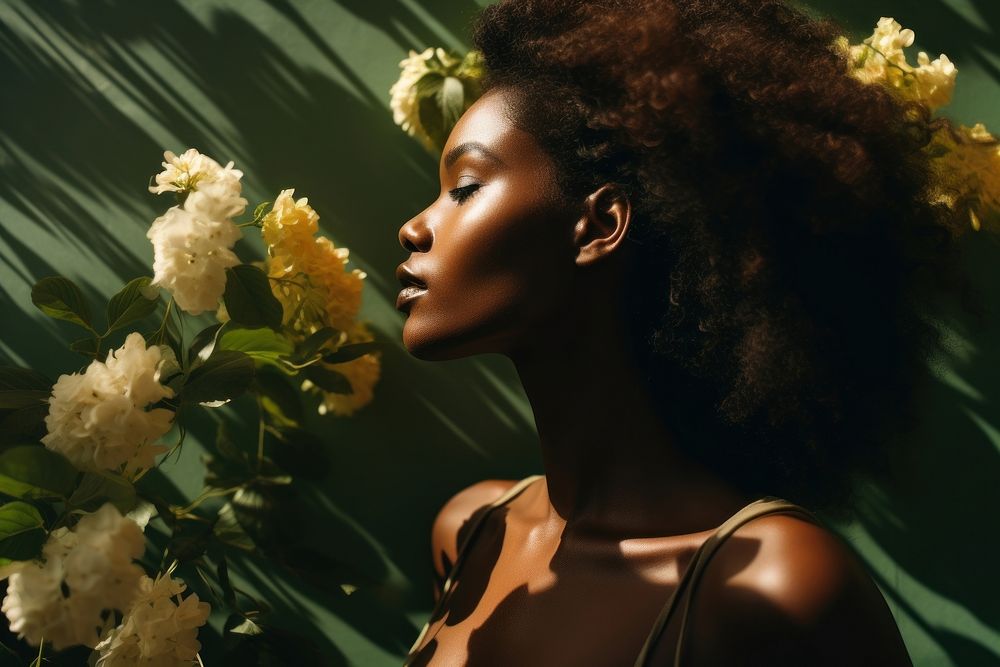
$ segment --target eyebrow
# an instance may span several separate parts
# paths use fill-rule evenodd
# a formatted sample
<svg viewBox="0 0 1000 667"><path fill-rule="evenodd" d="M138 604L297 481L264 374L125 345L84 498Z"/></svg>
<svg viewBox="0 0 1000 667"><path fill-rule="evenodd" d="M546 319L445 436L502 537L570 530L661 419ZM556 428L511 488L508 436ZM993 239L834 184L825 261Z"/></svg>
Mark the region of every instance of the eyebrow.
<svg viewBox="0 0 1000 667"><path fill-rule="evenodd" d="M504 162L495 153L490 150L482 143L475 141L471 141L460 144L449 151L445 157L444 162L446 168L450 168L463 154L475 151L480 153L494 162L501 166L506 166Z"/></svg>

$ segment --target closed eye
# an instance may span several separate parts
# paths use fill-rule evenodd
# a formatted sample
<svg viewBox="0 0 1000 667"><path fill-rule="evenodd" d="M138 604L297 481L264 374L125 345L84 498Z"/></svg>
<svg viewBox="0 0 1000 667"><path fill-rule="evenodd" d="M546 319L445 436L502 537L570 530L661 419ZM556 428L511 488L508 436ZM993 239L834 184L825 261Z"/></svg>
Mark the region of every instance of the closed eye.
<svg viewBox="0 0 1000 667"><path fill-rule="evenodd" d="M473 183L468 185L450 190L449 194L453 200L460 204L462 203L474 194L474 193L481 185L477 183Z"/></svg>

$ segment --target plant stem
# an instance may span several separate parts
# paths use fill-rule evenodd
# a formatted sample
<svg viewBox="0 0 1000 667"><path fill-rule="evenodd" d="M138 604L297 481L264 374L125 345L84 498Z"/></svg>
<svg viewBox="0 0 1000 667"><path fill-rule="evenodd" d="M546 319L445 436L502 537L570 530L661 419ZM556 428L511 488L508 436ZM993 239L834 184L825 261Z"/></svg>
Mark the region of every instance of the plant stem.
<svg viewBox="0 0 1000 667"><path fill-rule="evenodd" d="M207 499L228 495L239 490L243 485L223 489L211 488L201 494L187 506L179 509L172 509L175 515L182 516L189 513Z"/></svg>
<svg viewBox="0 0 1000 667"><path fill-rule="evenodd" d="M175 299L171 296L171 297L167 304L161 324L154 335L153 340L156 340L156 344L162 344L168 319L170 316L172 308Z"/></svg>
<svg viewBox="0 0 1000 667"><path fill-rule="evenodd" d="M42 663L44 652L44 643L45 641L43 636L40 641L38 655L34 663L38 667L42 667Z"/></svg>
<svg viewBox="0 0 1000 667"><path fill-rule="evenodd" d="M264 455L264 435L266 425L264 419L264 410L261 397L258 393L256 397L258 409L258 416L259 422L257 456L257 472L260 473L262 462Z"/></svg>

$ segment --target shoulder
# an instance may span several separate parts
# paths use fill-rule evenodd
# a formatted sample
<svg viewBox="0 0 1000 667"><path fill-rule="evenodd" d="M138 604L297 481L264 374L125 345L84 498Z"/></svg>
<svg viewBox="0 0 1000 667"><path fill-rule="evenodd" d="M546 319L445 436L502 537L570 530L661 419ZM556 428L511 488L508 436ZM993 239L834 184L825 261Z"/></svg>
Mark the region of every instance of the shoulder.
<svg viewBox="0 0 1000 667"><path fill-rule="evenodd" d="M457 557L460 533L463 526L471 519L476 512L497 499L515 484L518 480L496 480L492 479L478 482L458 492L445 502L437 514L433 522L431 539L434 568L438 578L442 580L446 577Z"/></svg>
<svg viewBox="0 0 1000 667"><path fill-rule="evenodd" d="M685 654L697 659L692 664L840 665L845 664L911 665L897 627L883 596L861 560L837 533L793 514L769 514L747 522L724 541L702 573L689 614Z"/></svg>

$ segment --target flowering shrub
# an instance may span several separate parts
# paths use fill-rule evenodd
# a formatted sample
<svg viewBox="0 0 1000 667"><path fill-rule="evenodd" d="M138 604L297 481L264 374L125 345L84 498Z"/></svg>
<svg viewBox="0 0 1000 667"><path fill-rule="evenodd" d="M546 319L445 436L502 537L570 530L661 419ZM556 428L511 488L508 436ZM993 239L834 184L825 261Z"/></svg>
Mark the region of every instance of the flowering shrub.
<svg viewBox="0 0 1000 667"><path fill-rule="evenodd" d="M213 610L175 571L195 572L219 610L227 610L226 634L252 641L267 631L266 604L235 588L229 576L232 553L268 560L271 567L294 567L294 541L267 530L280 488L290 489L296 480L274 460L286 460L294 442L314 442L302 428L301 398L316 393L319 414L349 415L370 403L380 372L379 351L363 321L358 321L364 271L345 269L349 251L318 235L318 216L305 198L293 199L291 189L256 207L251 220L236 222L248 205L241 192L242 172L191 149L178 156L168 150L150 193L173 193L177 203L152 222L147 234L153 248L153 277L137 277L111 298L106 307L106 328L100 332L86 299L74 283L60 275L43 278L32 288L32 301L46 315L72 323L87 333L69 347L90 360L86 367L51 380L30 369L0 366L0 492L10 500L0 506L0 575L9 578L2 608L12 631L40 651L82 646L94 649L92 664L102 665L189 665L200 661L198 630ZM258 436L251 449L233 443L223 422L206 465L206 491L186 507L173 506L142 481L183 444L190 410L218 408L249 392L258 409ZM261 228L268 258L260 262L242 262L233 249L246 227ZM142 531L151 519L160 520L171 536L165 547L147 543ZM185 340L183 319L208 312L219 320ZM134 329L159 311L159 326L144 334ZM118 348L108 346L123 329L129 331ZM342 580L339 593L350 593L357 585ZM173 445L160 442L174 429L179 434Z"/></svg>

